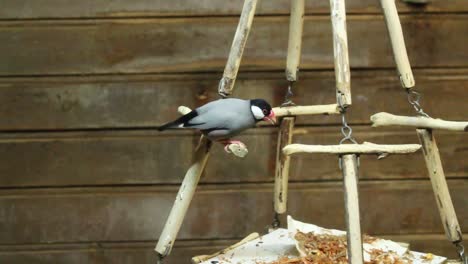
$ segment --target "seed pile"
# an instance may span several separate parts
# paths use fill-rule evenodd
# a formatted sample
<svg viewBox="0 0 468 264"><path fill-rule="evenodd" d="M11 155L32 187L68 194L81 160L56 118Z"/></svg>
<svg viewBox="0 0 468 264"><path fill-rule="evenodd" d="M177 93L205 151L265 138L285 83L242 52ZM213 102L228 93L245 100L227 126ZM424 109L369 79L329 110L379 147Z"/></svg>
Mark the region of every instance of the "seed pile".
<svg viewBox="0 0 468 264"><path fill-rule="evenodd" d="M307 256L295 258L282 257L275 261L267 264L348 264L347 253L347 245L346 236L338 236L322 234L317 235L313 233L307 233L297 232L295 238L298 242L301 251L305 252ZM411 260L402 259L394 253L390 252L384 252L376 249L370 252L371 257L371 261L366 261L365 264L412 264ZM376 240L376 238L364 235L363 239L365 243L371 243Z"/></svg>

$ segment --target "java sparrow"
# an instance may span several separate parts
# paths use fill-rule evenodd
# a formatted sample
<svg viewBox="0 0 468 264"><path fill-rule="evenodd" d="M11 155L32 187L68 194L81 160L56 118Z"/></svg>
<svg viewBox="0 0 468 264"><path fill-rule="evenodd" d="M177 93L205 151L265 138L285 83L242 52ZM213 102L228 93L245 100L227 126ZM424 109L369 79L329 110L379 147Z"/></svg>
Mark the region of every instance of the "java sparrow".
<svg viewBox="0 0 468 264"><path fill-rule="evenodd" d="M158 131L162 131L168 128L191 128L200 130L203 134L211 140L220 142L225 145L225 151L229 152L228 148L229 144L244 144L239 141L230 139L244 130L254 127L257 122L262 121L268 121L273 124L277 121L271 106L265 100L261 99L244 100L233 98L227 99L221 99L214 101L208 103L171 122L158 127Z"/></svg>

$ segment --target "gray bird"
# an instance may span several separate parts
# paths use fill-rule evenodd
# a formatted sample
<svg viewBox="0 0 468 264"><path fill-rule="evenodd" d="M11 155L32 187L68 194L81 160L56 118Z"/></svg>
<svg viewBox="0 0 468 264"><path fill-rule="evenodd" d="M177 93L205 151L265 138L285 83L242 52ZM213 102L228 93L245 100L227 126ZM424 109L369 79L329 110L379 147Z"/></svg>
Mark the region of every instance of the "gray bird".
<svg viewBox="0 0 468 264"><path fill-rule="evenodd" d="M158 127L159 132L169 128L191 128L200 130L206 136L211 140L220 142L225 145L225 151L230 152L227 148L229 144L240 144L244 145L242 142L230 139L247 129L254 127L257 122L262 121L268 121L274 124L276 120L272 107L264 99L241 100L243 99L227 98L229 99L221 99L210 102L173 121Z"/></svg>

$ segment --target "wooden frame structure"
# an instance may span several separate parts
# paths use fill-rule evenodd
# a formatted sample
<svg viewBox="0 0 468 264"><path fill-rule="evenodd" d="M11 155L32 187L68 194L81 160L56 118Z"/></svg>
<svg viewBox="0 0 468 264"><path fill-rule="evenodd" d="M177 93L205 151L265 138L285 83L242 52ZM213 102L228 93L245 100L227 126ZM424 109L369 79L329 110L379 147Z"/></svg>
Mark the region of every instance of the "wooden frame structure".
<svg viewBox="0 0 468 264"><path fill-rule="evenodd" d="M462 233L457 218L448 187L435 137L432 131L434 129L441 129L455 131L468 131L468 122L447 121L439 119L434 119L429 117L421 109L417 112L425 116L398 116L383 112L375 114L371 117L371 121L374 127L383 126L407 126L416 128L417 135L423 147L423 152L424 158L432 186L439 212L447 238L456 246L462 263L468 264L468 259L464 254L464 250L462 244ZM415 83L406 49L402 28L394 0L380 0L384 14L392 46L394 57L399 74L402 87L406 89L408 93L415 85Z"/></svg>
<svg viewBox="0 0 468 264"><path fill-rule="evenodd" d="M417 144L401 145L381 145L365 142L361 144L317 145L291 144L282 149L285 155L291 155L301 153L318 153L335 154L339 155L340 165L343 175L344 186L345 214L347 229L347 236L348 258L349 263L354 264L363 264L363 259L362 236L361 232L358 191L358 177L359 165L357 160L359 155L368 154L378 155L380 157L385 157L389 154L406 154L418 151L422 146Z"/></svg>
<svg viewBox="0 0 468 264"><path fill-rule="evenodd" d="M293 105L273 107L277 117L282 117L279 129L275 173L274 203L275 215L284 214L287 209L287 198L290 156L297 153L325 153L339 155L340 167L343 173L348 241L349 263L356 264L363 264L358 195L358 185L359 155L372 154L378 155L379 159L391 154L404 154L416 152L422 147L418 144L400 145L379 145L371 143L324 146L320 145L291 144L295 119L297 115L343 114L352 103L350 86L350 71L346 25L345 0L330 0L331 19L333 28L334 61L336 82L336 104L300 106ZM467 131L468 122L451 122L420 117L399 117L384 113L372 116L374 126L395 125L405 125L428 128L418 131L435 193L438 198L439 209L449 239L455 243L461 242L461 232L453 209L434 137L429 129L438 128ZM202 136L195 151L194 162L187 172L178 193L155 250L158 254L158 263L171 252L175 240L209 157L211 142ZM244 0L243 8L224 72L218 87L218 93L223 98L230 96L233 91L243 52L250 31L258 0ZM414 87L415 83L404 43L403 34L394 0L380 0L385 17L402 86L407 89ZM291 15L289 28L288 51L286 66L286 78L291 85L297 82L302 42L304 7L304 0L291 0ZM244 157L248 151L245 146L233 145L227 146L236 156ZM178 111L183 114L191 110L181 106Z"/></svg>

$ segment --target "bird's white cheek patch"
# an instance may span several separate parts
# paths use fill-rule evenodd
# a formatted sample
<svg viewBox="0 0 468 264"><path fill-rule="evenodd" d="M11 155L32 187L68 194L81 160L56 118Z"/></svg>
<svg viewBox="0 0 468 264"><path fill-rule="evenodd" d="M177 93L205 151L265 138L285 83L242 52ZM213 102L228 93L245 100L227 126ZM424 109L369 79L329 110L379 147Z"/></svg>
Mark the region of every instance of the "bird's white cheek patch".
<svg viewBox="0 0 468 264"><path fill-rule="evenodd" d="M256 106L251 106L251 110L255 118L260 120L261 118L262 120L265 116L260 108Z"/></svg>

